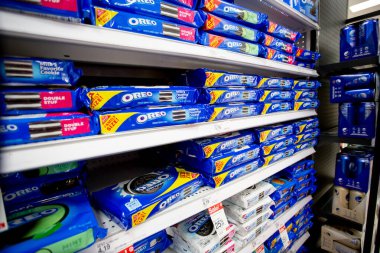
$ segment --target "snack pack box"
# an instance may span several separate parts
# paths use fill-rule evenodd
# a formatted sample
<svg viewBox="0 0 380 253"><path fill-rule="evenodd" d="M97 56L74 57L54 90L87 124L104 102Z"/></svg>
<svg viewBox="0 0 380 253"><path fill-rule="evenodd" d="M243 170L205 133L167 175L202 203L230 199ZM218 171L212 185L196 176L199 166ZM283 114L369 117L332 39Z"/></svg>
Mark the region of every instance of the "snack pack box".
<svg viewBox="0 0 380 253"><path fill-rule="evenodd" d="M134 252L139 253L152 252L152 251L156 252L157 251L162 252L170 246L172 242L171 241L168 236L165 230L163 230L133 244Z"/></svg>
<svg viewBox="0 0 380 253"><path fill-rule="evenodd" d="M186 155L195 157L200 160L214 156L222 154L225 152L251 144L255 142L255 138L253 132L246 130L245 131L241 131L229 133L212 137L195 140L186 141L178 144L177 148L184 154Z"/></svg>
<svg viewBox="0 0 380 253"><path fill-rule="evenodd" d="M274 37L267 34L264 34L264 38L262 42L263 45L276 50L290 54L294 54L296 52L296 48L293 44Z"/></svg>
<svg viewBox="0 0 380 253"><path fill-rule="evenodd" d="M318 98L318 94L316 90L296 90L295 93L294 100L299 100L312 99L316 99Z"/></svg>
<svg viewBox="0 0 380 253"><path fill-rule="evenodd" d="M333 103L354 102L359 102L368 101L368 102L377 100L375 90L374 88L365 88L367 89L348 90L340 92L342 93L335 92L331 94L330 98L330 102Z"/></svg>
<svg viewBox="0 0 380 253"><path fill-rule="evenodd" d="M294 101L294 109L295 111L311 109L317 109L319 106L319 100L315 99L311 100L300 100Z"/></svg>
<svg viewBox="0 0 380 253"><path fill-rule="evenodd" d="M268 25L265 30L265 32L277 38L287 41L291 43L295 43L302 35L299 32L293 31L272 21L270 21L269 20Z"/></svg>
<svg viewBox="0 0 380 253"><path fill-rule="evenodd" d="M314 164L314 161L312 160L302 160L284 169L284 172L288 173L292 175L294 174L298 174L299 172L303 171L307 168L308 161L312 161L312 164Z"/></svg>
<svg viewBox="0 0 380 253"><path fill-rule="evenodd" d="M0 125L7 130L0 133L0 145L10 145L28 143L68 138L92 135L99 133L99 126L92 116L77 112L71 113L57 113L37 114L13 116L6 116L0 117Z"/></svg>
<svg viewBox="0 0 380 253"><path fill-rule="evenodd" d="M297 183L300 183L311 178L315 173L316 172L314 169L310 168L311 169L305 169L302 171L297 172L299 173L293 173L286 170L282 171L281 174L282 176L291 181L293 181Z"/></svg>
<svg viewBox="0 0 380 253"><path fill-rule="evenodd" d="M147 105L178 105L195 104L199 97L199 91L195 88L183 86L99 86L91 89L84 88L81 93L81 99L83 103L88 109L95 110L114 110Z"/></svg>
<svg viewBox="0 0 380 253"><path fill-rule="evenodd" d="M249 233L245 235L236 234L235 238L244 244L249 244L247 243L251 242L264 232L268 225L268 221L266 221L266 222L262 224L255 228Z"/></svg>
<svg viewBox="0 0 380 253"><path fill-rule="evenodd" d="M261 154L263 156L267 156L278 152L288 147L293 146L296 140L296 136L292 135L288 135L284 136L280 136L275 138L271 140L260 144Z"/></svg>
<svg viewBox="0 0 380 253"><path fill-rule="evenodd" d="M320 58L320 54L317 52L315 52L300 48L297 48L296 53L296 59L299 60L303 61L310 62L314 63L315 62Z"/></svg>
<svg viewBox="0 0 380 253"><path fill-rule="evenodd" d="M161 37L174 39L193 43L197 43L199 38L198 30L197 28L179 24L172 22L137 14L120 11L94 6L92 12L91 24L98 26L133 32Z"/></svg>
<svg viewBox="0 0 380 253"><path fill-rule="evenodd" d="M318 129L312 129L307 131L306 131L302 134L296 135L296 139L294 143L295 144L300 144L310 140L318 137L320 133L320 130Z"/></svg>
<svg viewBox="0 0 380 253"><path fill-rule="evenodd" d="M293 110L293 102L289 102L285 101L283 102L279 101L281 102L265 102L261 114L264 115L266 114L280 112Z"/></svg>
<svg viewBox="0 0 380 253"><path fill-rule="evenodd" d="M236 233L242 237L246 236L256 229L258 227L267 222L269 218L273 213L274 212L270 209L257 216L253 217L252 217L245 222L246 223L241 223L232 219L231 217L227 217L229 222L230 222L236 226Z"/></svg>
<svg viewBox="0 0 380 253"><path fill-rule="evenodd" d="M196 123L208 121L210 115L210 111L207 105L186 105L182 106L155 106L139 107L114 111L107 111L103 112L99 111L95 111L94 114L98 119L100 126L100 132L103 134L108 134L117 132L148 128L175 125Z"/></svg>
<svg viewBox="0 0 380 253"><path fill-rule="evenodd" d="M1 78L0 85L21 86L34 86L38 85L47 86L45 85L54 86L74 86L82 74L81 70L74 67L74 63L71 61L67 61L51 59L35 58L26 58L6 57L0 59L0 76ZM1 1L2 4L6 1ZM13 1L8 1L9 2L15 2Z"/></svg>
<svg viewBox="0 0 380 253"><path fill-rule="evenodd" d="M280 199L276 200L274 205L272 206L272 210L277 210L279 206L280 207L283 203L290 201L291 198L293 197L292 194L288 194L286 195Z"/></svg>
<svg viewBox="0 0 380 253"><path fill-rule="evenodd" d="M276 162L284 158L286 158L292 156L296 151L293 145L284 149L280 150L276 153L263 157L264 163L263 167L264 166L267 166Z"/></svg>
<svg viewBox="0 0 380 253"><path fill-rule="evenodd" d="M198 87L220 87L235 86L256 87L260 81L261 77L257 75L250 75L238 73L234 73L214 70L204 68L193 70L186 73L187 83L189 86Z"/></svg>
<svg viewBox="0 0 380 253"><path fill-rule="evenodd" d="M311 89L313 90L318 89L321 85L322 84L318 81L314 80L295 80L294 79L293 90L303 90L307 89L307 90Z"/></svg>
<svg viewBox="0 0 380 253"><path fill-rule="evenodd" d="M160 0L140 1L128 1L128 2L120 0L94 0L92 4L118 10L144 15L144 16L148 16L157 17L161 19L199 28L203 25L205 18L204 14L192 9L191 3L185 7L181 4L181 1L164 1Z"/></svg>
<svg viewBox="0 0 380 253"><path fill-rule="evenodd" d="M276 101L285 101L294 100L295 94L295 92L286 90L263 90L263 95L261 96L259 101L261 102Z"/></svg>
<svg viewBox="0 0 380 253"><path fill-rule="evenodd" d="M303 0L299 1L299 11L306 16L316 22L318 22L319 14L319 0L316 0L308 1Z"/></svg>
<svg viewBox="0 0 380 253"><path fill-rule="evenodd" d="M277 125L273 125L265 127L256 128L254 131L256 135L259 142L262 143L273 139L277 137L282 136L293 134L293 125L291 124L275 124Z"/></svg>
<svg viewBox="0 0 380 253"><path fill-rule="evenodd" d="M285 53L268 47L266 47L266 53L265 58L268 59L285 63L292 64L294 63L295 59L294 55Z"/></svg>
<svg viewBox="0 0 380 253"><path fill-rule="evenodd" d="M375 73L371 73L367 72L368 73L351 74L335 76L331 76L330 79L330 84L337 88L340 87L351 90L352 89L371 88L375 86L376 81L377 77Z"/></svg>
<svg viewBox="0 0 380 253"><path fill-rule="evenodd" d="M208 121L214 121L228 119L244 117L261 115L259 114L262 113L263 108L263 104L261 103L228 103L230 104L226 104L214 105L210 106L212 113Z"/></svg>
<svg viewBox="0 0 380 253"><path fill-rule="evenodd" d="M7 209L7 218L9 229L1 235L1 252L7 252L76 252L85 248L94 243L97 238L103 238L106 234L106 230L100 228L94 215L86 194L81 191L75 191L62 195L58 195L52 198L34 201L30 201L26 204L17 205Z"/></svg>
<svg viewBox="0 0 380 253"><path fill-rule="evenodd" d="M169 166L169 167L128 180L121 182L118 184L107 187L92 194L93 200L96 206L102 210L124 228L129 229L142 223L148 218L190 195L200 188L203 184L203 179L200 174L186 171L186 170Z"/></svg>
<svg viewBox="0 0 380 253"><path fill-rule="evenodd" d="M300 134L304 132L305 131L312 130L310 129L317 128L319 125L319 121L317 117L312 117L314 118L310 118L294 122L293 124L294 134Z"/></svg>
<svg viewBox="0 0 380 253"><path fill-rule="evenodd" d="M257 87L257 88L272 89L277 89L290 90L293 88L294 84L294 79L286 78L270 78L262 77Z"/></svg>
<svg viewBox="0 0 380 253"><path fill-rule="evenodd" d="M258 89L248 89L240 88L234 87L236 88L202 88L201 93L198 103L209 104L216 104L236 102L254 102L259 100L262 95L262 90Z"/></svg>

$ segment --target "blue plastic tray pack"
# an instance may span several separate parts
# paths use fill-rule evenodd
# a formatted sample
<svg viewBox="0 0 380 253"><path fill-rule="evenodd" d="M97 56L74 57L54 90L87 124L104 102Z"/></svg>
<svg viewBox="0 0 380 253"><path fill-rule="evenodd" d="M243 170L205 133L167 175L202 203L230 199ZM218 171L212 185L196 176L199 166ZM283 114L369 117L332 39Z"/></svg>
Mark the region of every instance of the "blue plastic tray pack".
<svg viewBox="0 0 380 253"><path fill-rule="evenodd" d="M303 120L297 121L293 123L294 134L300 134L311 129L316 128L319 126L319 121L317 117L312 117L314 118L310 118Z"/></svg>
<svg viewBox="0 0 380 253"><path fill-rule="evenodd" d="M199 8L201 8L206 11L218 16L222 17L238 23L256 28L264 28L266 25L268 16L265 14L248 9L242 7L225 1L217 0L200 0Z"/></svg>
<svg viewBox="0 0 380 253"><path fill-rule="evenodd" d="M186 105L182 106L155 106L139 107L114 111L104 111L106 112L95 111L94 114L98 119L100 126L100 130L102 134L107 134L124 131L156 127L204 122L208 120L210 116L210 109L205 105Z"/></svg>
<svg viewBox="0 0 380 253"><path fill-rule="evenodd" d="M290 194L288 194L282 198L277 200L276 202L275 200L275 204L272 206L272 210L276 210L286 202L287 202L293 197L292 194L288 193Z"/></svg>
<svg viewBox="0 0 380 253"><path fill-rule="evenodd" d="M263 38L264 34L261 32L255 29L244 26L240 24L229 21L230 20L223 19L209 13L204 13L207 17L204 25L202 29L211 33L232 38L239 40L247 40L245 41L260 43Z"/></svg>
<svg viewBox="0 0 380 253"><path fill-rule="evenodd" d="M84 88L81 93L81 100L86 107L92 110L112 110L148 105L177 105L196 104L199 97L199 91L195 88L183 86L150 86L152 87L144 86L100 86L102 87L89 88L91 89Z"/></svg>
<svg viewBox="0 0 380 253"><path fill-rule="evenodd" d="M264 102L263 109L261 113L263 115L267 114L272 113L280 112L293 110L293 102L289 102L285 101L284 102L280 101L278 102Z"/></svg>
<svg viewBox="0 0 380 253"><path fill-rule="evenodd" d="M263 93L263 95L261 96L259 101L262 102L273 101L277 100L278 101L285 101L294 100L295 93L294 91L282 90L264 90Z"/></svg>
<svg viewBox="0 0 380 253"><path fill-rule="evenodd" d="M76 137L92 135L98 134L99 128L97 121L92 116L77 112L71 113L59 113L37 114L13 116L6 116L0 117L0 125L4 127L5 131L0 132L0 145L10 145L28 143Z"/></svg>
<svg viewBox="0 0 380 253"><path fill-rule="evenodd" d="M162 252L170 246L172 242L171 241L168 236L165 230L163 230L146 238L133 244L134 252L136 253L157 252Z"/></svg>
<svg viewBox="0 0 380 253"><path fill-rule="evenodd" d="M156 17L160 19L166 20L190 26L200 28L203 24L205 19L205 15L195 10L187 8L186 7L177 5L178 3L173 4L169 1L158 0L142 1L108 0L93 0L93 4L101 6L128 12L139 14L146 16Z"/></svg>
<svg viewBox="0 0 380 253"><path fill-rule="evenodd" d="M296 139L294 143L295 144L300 144L310 140L318 137L320 133L320 130L318 129L312 129L298 135L296 135Z"/></svg>
<svg viewBox="0 0 380 253"><path fill-rule="evenodd" d="M183 154L195 157L200 160L221 154L234 149L243 147L243 146L251 144L255 142L254 134L250 131L239 131L216 136L209 138L194 140L186 141L178 144L177 147Z"/></svg>
<svg viewBox="0 0 380 253"><path fill-rule="evenodd" d="M294 80L293 90L301 90L310 89L314 90L319 88L321 85L322 84L318 81L314 80Z"/></svg>
<svg viewBox="0 0 380 253"><path fill-rule="evenodd" d="M251 102L258 101L262 95L262 90L258 89L231 88L202 88L198 103L207 104L217 104L235 102Z"/></svg>
<svg viewBox="0 0 380 253"><path fill-rule="evenodd" d="M296 50L296 48L293 44L274 37L267 34L264 34L264 39L262 42L263 45L276 50L290 54L294 54Z"/></svg>
<svg viewBox="0 0 380 253"><path fill-rule="evenodd" d="M26 58L6 57L0 59L0 85L23 86L34 86L38 85L61 86L74 86L82 74L82 70L74 68L74 63L71 61L56 60L52 59L32 58Z"/></svg>
<svg viewBox="0 0 380 253"><path fill-rule="evenodd" d="M101 209L121 226L127 230L144 222L146 219L172 205L193 193L203 185L203 179L201 175L197 173L189 172L183 169L172 167L167 168L153 172L107 187L92 194L93 199L97 207Z"/></svg>
<svg viewBox="0 0 380 253"><path fill-rule="evenodd" d="M286 78L288 79L280 78L266 78L262 77L260 80L259 85L258 84L257 88L272 89L277 89L290 90L293 88L294 84L294 79Z"/></svg>
<svg viewBox="0 0 380 253"><path fill-rule="evenodd" d="M292 174L296 174L306 169L307 160L303 160L301 161L296 163L284 169L284 172Z"/></svg>
<svg viewBox="0 0 380 253"><path fill-rule="evenodd" d="M299 32L293 31L285 27L271 21L269 21L267 26L265 32L273 36L278 38L289 42L294 43L302 36Z"/></svg>
<svg viewBox="0 0 380 253"><path fill-rule="evenodd" d="M207 69L202 68L187 72L186 76L187 80L187 85L195 87L220 87L235 86L256 87L260 81L261 77L257 75L251 75L236 73L227 72Z"/></svg>
<svg viewBox="0 0 380 253"><path fill-rule="evenodd" d="M230 169L234 167L253 160L260 156L260 147L255 144L251 144L245 146L228 151L218 155L212 155L211 157L201 160L196 157L183 155L180 158L181 163L183 163L185 168L192 170L200 171L211 175L223 172Z"/></svg>
<svg viewBox="0 0 380 253"><path fill-rule="evenodd" d="M285 136L280 136L273 139L269 141L265 142L260 145L261 149L261 154L264 156L270 155L275 153L283 149L293 145L296 139L297 138L293 135L289 135Z"/></svg>
<svg viewBox="0 0 380 253"><path fill-rule="evenodd" d="M210 34L211 33L201 32L199 44L215 48L218 48L234 52L246 54L265 58L267 55L267 49L261 45L257 44L229 38L221 36Z"/></svg>
<svg viewBox="0 0 380 253"><path fill-rule="evenodd" d="M266 51L265 58L270 60L277 61L285 63L292 64L294 63L295 59L294 55L285 53L268 47L265 47Z"/></svg>
<svg viewBox="0 0 380 253"><path fill-rule="evenodd" d="M261 103L228 103L230 104L213 105L209 107L213 110L211 116L209 120L210 122L213 121L229 119L236 118L260 115L263 109L263 104Z"/></svg>
<svg viewBox="0 0 380 253"><path fill-rule="evenodd" d="M261 143L268 141L280 136L288 135L293 134L293 125L291 124L276 124L278 125L274 125L265 127L256 128L254 131L257 137L257 140Z"/></svg>
<svg viewBox="0 0 380 253"><path fill-rule="evenodd" d="M316 90L296 90L295 93L294 100L298 100L311 99L316 99L318 98L318 94Z"/></svg>
<svg viewBox="0 0 380 253"><path fill-rule="evenodd" d="M280 150L276 153L263 157L264 162L264 166L267 166L280 160L293 155L296 151L293 145L284 149Z"/></svg>
<svg viewBox="0 0 380 253"><path fill-rule="evenodd" d="M82 106L79 96L80 90L58 89L30 88L32 89L5 89L0 91L0 115L11 115L32 114L52 112L67 112L78 111Z"/></svg>
<svg viewBox="0 0 380 253"><path fill-rule="evenodd" d="M296 111L302 110L313 109L317 109L319 106L319 100L315 99L311 100L300 100L294 101L294 105L293 109Z"/></svg>
<svg viewBox="0 0 380 253"><path fill-rule="evenodd" d="M296 59L299 60L303 61L308 62L314 63L315 62L320 58L320 54L317 52L315 52L307 50L301 48L297 48L296 55Z"/></svg>
<svg viewBox="0 0 380 253"><path fill-rule="evenodd" d="M93 12L91 20L92 24L97 26L139 33L174 39L194 43L198 43L198 28L177 24L172 22L150 17L144 16L137 14L103 8L94 6L93 8Z"/></svg>
<svg viewBox="0 0 380 253"><path fill-rule="evenodd" d="M18 205L11 208L7 209L7 218L9 229L1 234L1 252L40 252L44 251L51 252L76 252L89 246L94 243L97 238L103 238L106 234L106 230L99 228L98 224L88 200L87 196L82 191L77 191L44 200L30 201L25 205Z"/></svg>

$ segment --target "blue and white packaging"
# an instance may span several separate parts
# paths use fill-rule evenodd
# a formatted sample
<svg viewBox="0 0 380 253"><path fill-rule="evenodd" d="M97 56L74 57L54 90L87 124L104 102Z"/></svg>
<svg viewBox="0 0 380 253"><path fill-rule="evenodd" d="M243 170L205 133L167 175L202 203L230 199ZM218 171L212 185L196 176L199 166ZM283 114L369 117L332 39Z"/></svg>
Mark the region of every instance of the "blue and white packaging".
<svg viewBox="0 0 380 253"><path fill-rule="evenodd" d="M81 70L74 67L74 63L71 61L57 60L53 59L31 58L26 58L6 57L0 59L0 76L1 78L0 85L19 86L34 86L38 85L47 86L74 86L82 74Z"/></svg>
<svg viewBox="0 0 380 253"><path fill-rule="evenodd" d="M293 125L291 124L275 124L277 125L273 125L264 127L256 128L254 131L257 137L258 142L261 143L266 142L280 136L283 136L293 134Z"/></svg>
<svg viewBox="0 0 380 253"><path fill-rule="evenodd" d="M307 90L311 89L314 90L318 89L321 85L321 83L319 81L315 80L296 80L295 79L294 84L292 87L293 90Z"/></svg>
<svg viewBox="0 0 380 253"><path fill-rule="evenodd" d="M234 240L238 241L238 242L243 244L241 245L247 245L248 243L253 241L262 234L263 234L265 230L266 230L270 223L268 220L267 221L256 227L251 231L245 235L236 234L234 238ZM237 252L236 250L235 252Z"/></svg>
<svg viewBox="0 0 380 253"><path fill-rule="evenodd" d="M270 155L275 153L283 149L293 145L296 140L296 137L293 135L289 135L285 136L280 136L273 139L269 141L262 143L261 143L260 147L261 155L264 156Z"/></svg>
<svg viewBox="0 0 380 253"><path fill-rule="evenodd" d="M290 172L286 170L283 171L279 174L288 180L291 181L295 181L293 182L299 183L310 178L317 172L312 168L308 168L296 173Z"/></svg>
<svg viewBox="0 0 380 253"><path fill-rule="evenodd" d="M101 134L107 134L124 131L156 127L185 124L204 122L208 120L210 116L210 108L206 105L186 105L182 106L153 106L139 107L114 111L107 111L103 112L99 111L94 111L94 116L99 120Z"/></svg>
<svg viewBox="0 0 380 253"><path fill-rule="evenodd" d="M266 51L265 58L271 60L277 61L285 63L292 64L294 63L295 59L294 55L286 53L267 47L265 47Z"/></svg>
<svg viewBox="0 0 380 253"><path fill-rule="evenodd" d="M159 0L140 1L110 0L93 0L93 4L95 5L113 9L139 14L146 16L156 17L160 19L166 20L190 26L199 28L204 24L205 16L204 14L190 8L190 6L185 7L177 5L178 3L173 4L169 1Z"/></svg>
<svg viewBox="0 0 380 253"><path fill-rule="evenodd" d="M263 107L261 114L264 115L271 113L289 111L293 110L293 102L285 101L284 102L280 101L278 102L264 102Z"/></svg>
<svg viewBox="0 0 380 253"><path fill-rule="evenodd" d="M315 52L307 50L301 48L297 48L296 53L296 60L299 60L305 62L309 62L314 63L320 58L320 54L317 52ZM307 1L309 0L305 0ZM302 3L302 0L301 1Z"/></svg>
<svg viewBox="0 0 380 253"><path fill-rule="evenodd" d="M375 97L375 89L359 89L355 90L349 90L345 91L341 94L338 96L331 96L330 102L333 103L351 102L374 101L378 99L376 98Z"/></svg>
<svg viewBox="0 0 380 253"><path fill-rule="evenodd" d="M198 30L197 28L184 25L180 25L176 23L142 15L120 11L113 10L100 7L94 6L92 12L91 23L97 26L133 32L156 36L184 41L193 43L197 43L199 38Z"/></svg>
<svg viewBox="0 0 380 253"><path fill-rule="evenodd" d="M319 14L319 0L300 0L299 3L299 12L303 14L312 20L316 22L318 22Z"/></svg>
<svg viewBox="0 0 380 253"><path fill-rule="evenodd" d="M247 162L257 159L260 155L260 147L255 144L251 144L238 148L234 149L218 155L212 155L211 157L201 160L196 157L192 156L183 155L179 157L180 164L183 164L186 169L200 172L212 175L220 173Z"/></svg>
<svg viewBox="0 0 380 253"><path fill-rule="evenodd" d="M316 64L314 63L307 62L299 60L296 59L292 64L297 66L300 67L312 69L315 69L316 68Z"/></svg>
<svg viewBox="0 0 380 253"><path fill-rule="evenodd" d="M275 101L287 101L294 100L295 94L295 92L286 90L263 90L263 93L259 100L260 102Z"/></svg>
<svg viewBox="0 0 380 253"><path fill-rule="evenodd" d="M261 77L257 75L250 75L238 73L234 73L214 70L204 68L193 70L186 73L187 85L195 87L222 87L239 86L250 87L255 88L260 81Z"/></svg>
<svg viewBox="0 0 380 253"><path fill-rule="evenodd" d="M201 91L200 96L197 103L208 104L218 104L234 102L253 102L258 101L262 96L263 91L259 89L249 89L234 87L236 88L230 87L232 88L203 88Z"/></svg>
<svg viewBox="0 0 380 253"><path fill-rule="evenodd" d="M300 134L317 127L319 126L319 121L317 117L312 117L314 118L310 118L302 120L297 121L293 123L293 126L294 134Z"/></svg>
<svg viewBox="0 0 380 253"><path fill-rule="evenodd" d="M292 194L288 194L286 195L280 199L278 199L272 207L272 210L276 210L277 209L281 206L286 202L287 202L292 198Z"/></svg>
<svg viewBox="0 0 380 253"><path fill-rule="evenodd" d="M227 217L229 222L230 222L236 226L236 233L241 236L246 236L252 233L257 228L268 221L270 216L272 215L273 211L269 209L261 214L250 218L246 222L242 223L239 222L230 217Z"/></svg>
<svg viewBox="0 0 380 253"><path fill-rule="evenodd" d="M59 113L37 114L13 116L6 116L0 117L0 141L0 145L12 145L61 139L85 136L98 134L99 130L99 126L96 120L92 116L77 112L71 113Z"/></svg>
<svg viewBox="0 0 380 253"><path fill-rule="evenodd" d="M296 140L295 138L294 144L300 144L305 142L310 141L310 140L318 137L320 133L320 130L318 129L312 129L310 130L304 132L304 133L296 135Z"/></svg>
<svg viewBox="0 0 380 253"><path fill-rule="evenodd" d="M194 9L198 6L197 5L198 0L166 0L169 2L179 5L181 5L188 8Z"/></svg>
<svg viewBox="0 0 380 253"><path fill-rule="evenodd" d="M285 168L283 173L285 172L291 174L291 175L296 174L300 172L305 170L306 169L306 165L308 160L302 160L298 162L286 168ZM312 161L311 159L310 161Z"/></svg>
<svg viewBox="0 0 380 253"><path fill-rule="evenodd" d="M268 78L262 77L257 87L257 88L272 89L290 90L293 88L294 84L294 79L286 78Z"/></svg>
<svg viewBox="0 0 380 253"><path fill-rule="evenodd" d="M91 245L99 238L103 238L106 234L106 230L99 227L91 206L85 193L80 191L76 191L62 195L58 195L52 198L34 201L28 201L28 204L17 205L11 208L7 209L7 218L9 229L1 234L1 252L7 253L16 252L77 252Z"/></svg>
<svg viewBox="0 0 380 253"><path fill-rule="evenodd" d="M211 110L211 116L208 121L210 122L214 121L221 120L236 118L252 116L256 116L261 114L263 109L263 104L261 103L228 103L230 104L212 105L210 106Z"/></svg>
<svg viewBox="0 0 380 253"><path fill-rule="evenodd" d="M279 51L290 54L294 54L296 52L296 48L293 44L274 37L267 34L264 34L264 38L262 41L262 43L263 45L276 50Z"/></svg>
<svg viewBox="0 0 380 253"><path fill-rule="evenodd" d="M281 205L276 208L275 208L272 206L271 208L273 212L272 217L271 215L270 219L275 219L277 218L286 211L292 206L294 205L296 201L295 200L294 198L290 198L290 200L281 204Z"/></svg>
<svg viewBox="0 0 380 253"><path fill-rule="evenodd" d="M81 94L81 100L86 107L92 110L98 110L102 111L107 110L112 110L148 105L177 105L196 104L199 97L199 91L195 88L183 86L100 86L93 88L83 88Z"/></svg>
<svg viewBox="0 0 380 253"><path fill-rule="evenodd" d="M218 16L225 18L237 23L241 23L241 24L256 28L264 28L267 24L267 20L268 16L265 14L248 9L242 7L225 1L219 0L200 0L199 8Z"/></svg>
<svg viewBox="0 0 380 253"><path fill-rule="evenodd" d="M273 201L277 201L282 198L286 196L292 192L295 186L295 182L289 181L283 178L278 177L275 177L264 180L271 184L276 188L276 191L271 194L271 198Z"/></svg>
<svg viewBox="0 0 380 253"><path fill-rule="evenodd" d="M316 99L318 98L318 94L316 90L295 90L295 93L294 100L299 100L312 99Z"/></svg>
<svg viewBox="0 0 380 253"><path fill-rule="evenodd" d="M197 173L189 172L181 168L167 167L167 168L153 172L107 187L92 194L92 198L96 206L102 210L125 229L129 229L143 223L146 219L170 206L195 192L203 185L203 179L201 175Z"/></svg>
<svg viewBox="0 0 380 253"><path fill-rule="evenodd" d="M319 100L315 99L311 100L300 100L294 101L294 108L293 106L294 111L304 110L311 109L317 109L319 106Z"/></svg>
<svg viewBox="0 0 380 253"><path fill-rule="evenodd" d="M169 247L171 243L172 243L167 234L165 230L161 231L133 244L133 248L135 253L140 253L157 252L162 252Z"/></svg>
<svg viewBox="0 0 380 253"><path fill-rule="evenodd" d="M277 230L276 233L275 233L266 240L264 244L266 248L270 250L274 248L278 243L280 243L282 244L282 241L280 233ZM294 238L294 233L291 232L292 228L293 228L293 224L291 221L287 221L284 225L288 234L288 238L291 240L295 239ZM282 250L280 249L284 246L283 245L279 245L282 246L278 249ZM278 252L280 251L275 251Z"/></svg>
<svg viewBox="0 0 380 253"><path fill-rule="evenodd" d="M268 25L264 31L269 34L280 39L287 41L291 43L295 43L302 35L298 32L290 30L290 29L280 25L269 20Z"/></svg>
<svg viewBox="0 0 380 253"><path fill-rule="evenodd" d="M312 139L310 140L300 144L298 144L294 146L295 150L295 152L298 152L303 150L306 149L316 146L318 144L318 140L316 139Z"/></svg>
<svg viewBox="0 0 380 253"><path fill-rule="evenodd" d="M296 152L294 146L293 146L280 150L276 153L263 157L264 163L263 167L264 166L267 166L280 160L291 156Z"/></svg>
<svg viewBox="0 0 380 253"><path fill-rule="evenodd" d="M177 147L182 153L186 155L195 157L200 160L225 153L234 149L244 147L242 146L253 144L256 140L253 132L245 130L247 131L241 131L229 133L208 138L186 141L178 144Z"/></svg>

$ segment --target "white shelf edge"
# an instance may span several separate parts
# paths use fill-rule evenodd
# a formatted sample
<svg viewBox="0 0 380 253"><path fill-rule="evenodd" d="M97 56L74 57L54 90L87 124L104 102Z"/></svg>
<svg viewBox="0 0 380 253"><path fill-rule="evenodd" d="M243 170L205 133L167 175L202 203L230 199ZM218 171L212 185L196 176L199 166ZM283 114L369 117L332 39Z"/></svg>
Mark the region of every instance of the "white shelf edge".
<svg viewBox="0 0 380 253"><path fill-rule="evenodd" d="M313 116L317 115L315 110L305 110L303 111L294 111L226 120L221 121L192 124L146 129L138 130L106 135L98 135L86 137L68 139L5 147L0 149L0 157L1 173L7 173L67 162L88 159L131 151L198 138L267 125L292 120Z"/></svg>
<svg viewBox="0 0 380 253"><path fill-rule="evenodd" d="M311 196L307 196L307 197L298 202L292 207L285 212L279 217L270 224L266 229L263 234L262 234L250 243L245 246L244 248L239 251L239 253L249 253L253 252L260 246L271 236L283 225L289 220L313 198Z"/></svg>
<svg viewBox="0 0 380 253"><path fill-rule="evenodd" d="M297 241L295 241L293 245L289 251L289 253L296 253L306 241L310 236L309 232L306 232L305 234L300 237Z"/></svg>
<svg viewBox="0 0 380 253"><path fill-rule="evenodd" d="M115 231L105 239L97 241L92 247L88 248L85 252L94 252L99 245L109 244L112 252L118 252L124 249L130 245L168 227L169 227L189 217L206 209L211 206L224 200L261 181L273 175L287 167L307 157L315 152L314 148L310 148L299 152L292 156L284 159L278 162L258 170L235 180L219 188L212 189L208 187L199 193L185 199L163 211L153 216L143 223L126 231L121 229ZM98 217L102 225L103 221L108 227L117 226L115 223L111 222L102 212L98 212ZM298 203L289 210L292 210L301 204Z"/></svg>
<svg viewBox="0 0 380 253"><path fill-rule="evenodd" d="M37 55L45 57L53 57L63 58L67 55L73 60L90 62L157 67L165 67L187 69L203 67L218 67L233 71L244 70L249 74L255 69L270 72L280 72L289 75L309 76L318 77L317 71L293 65L215 48L135 33L99 27L90 25L60 22L39 17L3 11L0 11L0 34L2 35L4 52L17 54ZM41 49L44 45L49 46L49 50Z"/></svg>

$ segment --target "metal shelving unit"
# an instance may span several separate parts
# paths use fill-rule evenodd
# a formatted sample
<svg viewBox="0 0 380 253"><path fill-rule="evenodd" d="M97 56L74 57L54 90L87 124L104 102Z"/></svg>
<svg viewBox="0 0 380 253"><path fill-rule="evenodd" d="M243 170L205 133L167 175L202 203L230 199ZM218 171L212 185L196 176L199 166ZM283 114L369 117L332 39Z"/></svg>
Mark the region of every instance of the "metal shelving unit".
<svg viewBox="0 0 380 253"><path fill-rule="evenodd" d="M311 235L307 232L302 236L298 239L298 240L294 242L293 246L290 248L289 253L296 253L306 241L310 236Z"/></svg>

